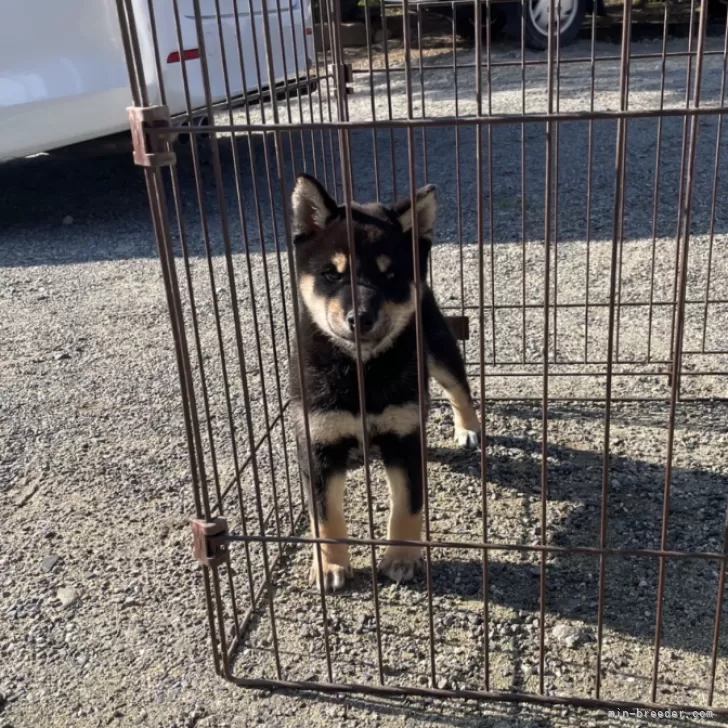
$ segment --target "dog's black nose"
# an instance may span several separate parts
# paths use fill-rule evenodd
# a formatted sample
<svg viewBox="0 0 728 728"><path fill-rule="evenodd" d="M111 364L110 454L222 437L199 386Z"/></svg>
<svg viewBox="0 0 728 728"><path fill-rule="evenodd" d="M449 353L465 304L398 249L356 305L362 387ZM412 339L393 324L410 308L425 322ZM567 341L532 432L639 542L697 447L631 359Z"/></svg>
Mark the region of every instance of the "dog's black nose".
<svg viewBox="0 0 728 728"><path fill-rule="evenodd" d="M370 331L374 324L374 316L369 311L361 311L358 316L358 326L360 334L364 334ZM347 320L350 330L353 332L357 326L357 317L354 311L352 309L347 316Z"/></svg>

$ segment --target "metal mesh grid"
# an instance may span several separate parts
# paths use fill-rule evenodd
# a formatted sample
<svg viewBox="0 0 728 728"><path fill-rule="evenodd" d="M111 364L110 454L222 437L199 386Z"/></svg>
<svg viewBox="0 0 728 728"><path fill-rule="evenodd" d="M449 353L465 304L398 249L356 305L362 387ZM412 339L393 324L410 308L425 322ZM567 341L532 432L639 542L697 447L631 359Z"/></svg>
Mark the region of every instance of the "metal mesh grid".
<svg viewBox="0 0 728 728"><path fill-rule="evenodd" d="M200 59L185 61L178 0L173 0L187 113L143 128L151 150L168 152L170 133L189 133L174 166L144 166L176 349L197 519L227 518L224 561L203 570L213 657L218 673L241 685L525 700L590 705L728 709L728 680L722 624L728 544L722 481L707 480L692 514L673 482L716 465L686 458L679 428L686 419L711 421L711 402L728 397L728 352L722 327L728 299L723 280L725 221L720 202L728 33L708 33L708 2L691 2L685 41L669 38L671 4L664 5L659 50L643 52L632 45L633 2L623 3L620 54L598 41L595 15L577 48L561 48L557 20L543 56L526 50L524 2L519 9L521 37L509 54L493 53L489 3L449 3L472 8L477 33L474 48L465 48L454 35L432 55L423 34L427 5L365 6L366 47L356 54L343 48L336 3L286 8L261 0L261 38L252 24L256 79L275 78L273 49L283 47L281 17L299 14L303 30L291 43L319 42L306 69L283 55L284 78L297 77L309 94L280 89L235 96L229 79L247 76L237 0L230 1L237 43L226 48L221 0L212 0L214 23L192 2ZM469 494L458 513L449 503L448 524L438 525L443 490L426 486L450 460L435 425L449 416L435 401L428 420L420 368L420 431L431 462L424 462L426 577L407 596L377 581L376 553L386 542L377 515L379 471L364 446L360 501L349 541L364 572L343 598L303 586L306 509L288 408L288 359L299 331L287 200L297 172L316 175L341 202L411 196L424 181L438 182L449 214L440 227L427 278L445 312L470 317L470 339L461 343L481 415L484 446L455 479ZM118 0L135 107L167 103L158 43L152 67L141 49L134 14L143 4ZM596 648L579 684L567 683L554 672L559 614L591 621ZM648 473L647 498L630 506L647 508L653 519L642 540L612 529L615 500L625 509L615 472L635 461ZM508 464L516 449L530 460L531 484L517 504L528 516L518 543L499 535L501 482L524 477ZM695 632L704 665L705 685L679 687L679 657L662 649L683 629ZM652 640L651 670L632 684L618 683L615 670L648 634ZM518 573L512 604L531 636L504 644L503 573ZM575 476L584 483L586 521L561 529L554 498L567 497ZM610 593L637 573L650 591L649 605L637 618ZM639 461L628 439L633 426L657 429L655 452ZM679 619L679 605L698 589L709 607L695 625ZM594 447L588 456L577 448L565 422L577 422ZM189 87L200 76L206 102L195 109ZM210 78L221 69L225 100L214 97ZM578 610L563 605L580 589L589 596ZM470 679L451 668L453 661L471 664ZM393 45L385 30L401 27L402 41ZM159 97L150 92L149 74L160 82ZM457 270L455 289L441 271ZM615 644L612 628L626 635L624 645ZM558 1L550 0L550 15L560 17ZM385 35L375 41L375 14ZM154 33L155 3L148 2Z"/></svg>

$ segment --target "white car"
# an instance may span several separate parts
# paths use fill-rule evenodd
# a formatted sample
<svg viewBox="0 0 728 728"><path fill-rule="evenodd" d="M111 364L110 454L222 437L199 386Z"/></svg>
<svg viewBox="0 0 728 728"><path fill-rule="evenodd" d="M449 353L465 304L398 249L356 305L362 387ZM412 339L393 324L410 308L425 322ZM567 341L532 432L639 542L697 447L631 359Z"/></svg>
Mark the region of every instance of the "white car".
<svg viewBox="0 0 728 728"><path fill-rule="evenodd" d="M128 75L115 0L0 0L0 162L129 131L127 108L131 103ZM271 86L302 85L314 51L310 0L266 0L270 28L274 83L269 83L262 7L264 0L178 0L182 49L178 43L173 0L132 0L151 105L161 103L150 11L151 4L157 33L162 79L171 116L187 112L180 55L185 57L193 112L201 119L205 102L195 8L199 7L213 103L227 100L221 59L224 46L232 99L242 100L243 94L262 92ZM245 79L242 74L237 38L237 27L240 31ZM255 63L255 40L260 64ZM218 21L223 29L221 46Z"/></svg>

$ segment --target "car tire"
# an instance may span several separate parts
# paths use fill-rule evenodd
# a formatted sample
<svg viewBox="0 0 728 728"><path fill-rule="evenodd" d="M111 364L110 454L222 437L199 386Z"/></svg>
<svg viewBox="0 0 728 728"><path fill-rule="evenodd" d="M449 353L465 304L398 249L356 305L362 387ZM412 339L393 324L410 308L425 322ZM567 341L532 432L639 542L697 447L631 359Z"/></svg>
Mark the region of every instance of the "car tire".
<svg viewBox="0 0 728 728"><path fill-rule="evenodd" d="M548 17L543 14L548 11L550 0L526 0L525 7L526 14L525 21L525 44L529 49L542 51L548 49ZM561 0L562 5L571 2L570 9L562 10L559 44L564 47L575 41L580 32L586 12L586 0ZM521 39L521 9L520 5L514 5L509 14L509 33L516 39ZM557 6L559 0L553 0Z"/></svg>

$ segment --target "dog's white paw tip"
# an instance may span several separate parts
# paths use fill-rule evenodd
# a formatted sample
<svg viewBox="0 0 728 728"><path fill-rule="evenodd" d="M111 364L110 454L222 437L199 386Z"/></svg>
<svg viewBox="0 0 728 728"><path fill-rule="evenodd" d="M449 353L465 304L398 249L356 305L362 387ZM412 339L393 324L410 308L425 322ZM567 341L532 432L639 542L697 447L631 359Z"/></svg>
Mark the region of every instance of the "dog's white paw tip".
<svg viewBox="0 0 728 728"><path fill-rule="evenodd" d="M477 449L481 443L480 432L473 430L457 429L455 435L456 442L460 447L468 449Z"/></svg>
<svg viewBox="0 0 728 728"><path fill-rule="evenodd" d="M345 584L347 579L354 575L351 565L342 566L337 564L323 563L323 580L321 578L318 567L318 563L314 562L311 567L309 575L309 582L313 585L320 589L322 581L323 583L324 591L329 592L340 590Z"/></svg>
<svg viewBox="0 0 728 728"><path fill-rule="evenodd" d="M381 559L377 569L391 580L398 584L413 580L416 574L424 571L424 559L420 556L403 558L386 556Z"/></svg>

